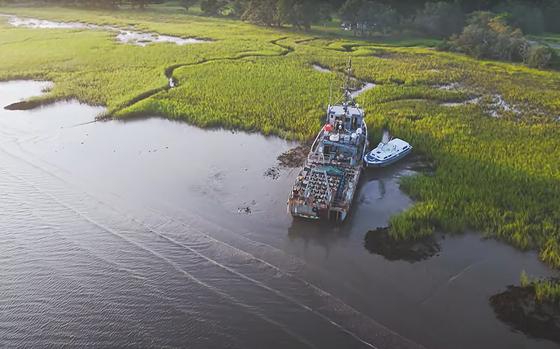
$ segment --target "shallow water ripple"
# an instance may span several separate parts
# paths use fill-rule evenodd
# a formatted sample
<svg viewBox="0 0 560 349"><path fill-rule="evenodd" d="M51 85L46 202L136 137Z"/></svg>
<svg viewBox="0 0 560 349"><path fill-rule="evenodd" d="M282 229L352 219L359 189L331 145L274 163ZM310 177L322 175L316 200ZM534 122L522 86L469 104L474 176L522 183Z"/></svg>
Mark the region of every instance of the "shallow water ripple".
<svg viewBox="0 0 560 349"><path fill-rule="evenodd" d="M181 335L163 336L172 347L187 339L200 338L200 333L212 333L212 328L223 328L222 338L212 337L211 344L225 343L228 336L239 331L258 328L259 336L241 335L237 340L252 338L258 342L277 337L290 347L371 347L367 339L372 328L383 342L401 341L414 346L342 304L340 309L333 308L337 301L281 271L226 245L214 242L202 233L184 231L185 226L171 222L148 226L137 219L130 219L86 194L68 189L68 183L9 153L0 151L2 165L0 169L1 187L7 191L0 208L5 218L4 229L12 233L3 236L4 243L0 248L6 263L2 264L3 281L0 291L8 316L0 320L8 345L17 345L71 343L78 345L101 343L145 345L149 340L140 329L132 331L134 320L152 314L147 325L160 331L174 330ZM207 313L219 315L207 318ZM315 336L318 330L324 335ZM346 311L347 318L340 317Z"/></svg>

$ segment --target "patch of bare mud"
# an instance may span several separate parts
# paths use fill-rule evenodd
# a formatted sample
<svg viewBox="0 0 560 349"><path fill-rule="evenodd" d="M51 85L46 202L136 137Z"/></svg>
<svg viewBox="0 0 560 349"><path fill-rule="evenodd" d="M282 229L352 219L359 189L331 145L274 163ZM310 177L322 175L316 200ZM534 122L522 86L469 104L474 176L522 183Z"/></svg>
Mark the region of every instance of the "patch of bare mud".
<svg viewBox="0 0 560 349"><path fill-rule="evenodd" d="M513 330L522 332L531 337L546 339L560 344L560 303L549 301L539 302L536 300L535 291L533 286L522 287L516 286L509 286L506 291L490 297L489 301L498 319L509 325Z"/></svg>
<svg viewBox="0 0 560 349"><path fill-rule="evenodd" d="M441 248L434 236L429 236L424 238L413 240L396 240L390 237L388 232L389 228L383 227L368 232L365 237L364 245L369 252L383 256L386 259L390 261L402 260L411 263L419 262L435 256L440 252Z"/></svg>
<svg viewBox="0 0 560 349"><path fill-rule="evenodd" d="M306 144L302 144L285 152L278 156L277 160L281 167L292 168L302 167L309 153L310 149L310 145Z"/></svg>

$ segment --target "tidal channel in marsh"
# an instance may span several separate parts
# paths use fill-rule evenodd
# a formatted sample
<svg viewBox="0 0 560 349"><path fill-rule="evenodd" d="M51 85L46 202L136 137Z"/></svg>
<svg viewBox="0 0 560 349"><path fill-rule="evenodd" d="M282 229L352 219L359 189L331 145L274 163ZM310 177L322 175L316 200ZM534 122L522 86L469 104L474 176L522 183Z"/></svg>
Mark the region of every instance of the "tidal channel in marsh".
<svg viewBox="0 0 560 349"><path fill-rule="evenodd" d="M130 346L143 347L152 345L200 348L306 348L420 348L556 348L556 344L517 333L497 319L487 299L518 281L521 269L534 276L557 275L537 261L535 253L518 251L506 245L474 234L437 237L438 254L416 261L388 258L365 246L367 232L387 225L390 216L409 207L413 202L398 188L399 177L415 174L419 161L414 158L387 169L366 171L347 223L335 226L293 219L286 212L286 200L297 170L278 166L277 156L298 145L278 138L225 130L204 130L158 117L123 121L92 122L103 109L68 101L26 111L0 110L0 283L0 346ZM0 107L40 94L46 83L28 81L0 82Z"/></svg>
<svg viewBox="0 0 560 349"><path fill-rule="evenodd" d="M138 31L131 28L122 28L105 25L101 25L79 22L61 22L30 18L23 18L15 16L3 15L4 17L8 17L8 22L11 26L40 29L64 29L87 30L105 30L117 33L116 38L117 42L125 44L130 44L140 46L146 46L155 43L172 43L180 46L190 44L205 43L210 41L194 38L186 38L147 32Z"/></svg>

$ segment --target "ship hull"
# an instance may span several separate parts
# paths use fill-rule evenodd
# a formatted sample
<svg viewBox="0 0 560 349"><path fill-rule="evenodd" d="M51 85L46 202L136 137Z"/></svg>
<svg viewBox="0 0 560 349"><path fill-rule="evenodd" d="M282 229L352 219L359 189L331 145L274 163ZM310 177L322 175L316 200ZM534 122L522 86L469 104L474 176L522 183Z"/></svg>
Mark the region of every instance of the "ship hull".
<svg viewBox="0 0 560 349"><path fill-rule="evenodd" d="M310 220L324 220L342 222L348 217L358 185L364 165L362 160L367 148L367 129L364 124L366 131L363 143L359 150L360 155L357 160L355 166L340 167L336 169L352 174L345 179L350 183L342 202L335 202L331 205L319 208L315 206L308 204L300 199L296 199L292 195L287 202L287 211L294 217ZM303 167L312 169L323 166L323 164L313 163L308 160ZM329 167L337 167L335 166L329 165Z"/></svg>

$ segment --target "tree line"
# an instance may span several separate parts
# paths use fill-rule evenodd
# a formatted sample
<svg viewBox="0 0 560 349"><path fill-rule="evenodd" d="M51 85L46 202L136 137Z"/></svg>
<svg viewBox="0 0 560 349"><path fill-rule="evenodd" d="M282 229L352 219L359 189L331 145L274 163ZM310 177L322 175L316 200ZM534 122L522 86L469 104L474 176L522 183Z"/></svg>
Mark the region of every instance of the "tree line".
<svg viewBox="0 0 560 349"><path fill-rule="evenodd" d="M302 29L309 29L311 24L322 22L336 16L344 22L345 29L352 30L355 35L365 36L374 33L386 33L394 31L413 31L443 38L461 31L468 19L468 14L479 11L488 11L502 15L509 25L521 29L524 33L537 34L544 32L560 32L560 0L419 0L412 0L180 0L186 9L198 4L204 14L210 16L227 16L239 18L252 23L269 26L279 26L287 24Z"/></svg>
<svg viewBox="0 0 560 349"><path fill-rule="evenodd" d="M446 37L460 31L466 23L469 14L476 11L488 11L503 15L508 24L520 29L525 33L536 34L544 32L560 32L560 0L555 0L177 0L187 10L194 6L199 6L203 14L209 16L226 16L238 18L260 25L271 26L291 25L300 29L309 29L311 24L322 22L336 16L344 22L345 29L353 31L355 35L364 36L379 32L384 33L395 31L419 31L432 36ZM143 8L149 4L166 2L163 0L38 0L44 3L51 3L84 7L113 8L126 4L134 7Z"/></svg>
<svg viewBox="0 0 560 349"><path fill-rule="evenodd" d="M162 3L166 1L162 0L39 0L34 2L38 4L54 5L69 6L91 8L95 8L116 9L123 5L127 5L138 8L146 8L150 4ZM5 3L17 3L17 0L4 0ZM3 2L0 0L0 4Z"/></svg>
<svg viewBox="0 0 560 349"><path fill-rule="evenodd" d="M560 0L437 0L427 1L405 0L176 0L186 10L197 5L205 16L226 16L236 18L259 25L277 27L288 25L300 30L309 30L313 24L327 21L336 16L341 22L343 29L351 31L357 36L385 35L389 34L422 35L443 39L440 49L465 53L474 57L523 62L534 67L560 66L560 61L555 50L545 45L540 45L528 39L524 34L539 34L545 32L560 32ZM150 4L166 2L163 0L43 0L44 3L71 5L82 7L117 8L121 5L143 8Z"/></svg>

